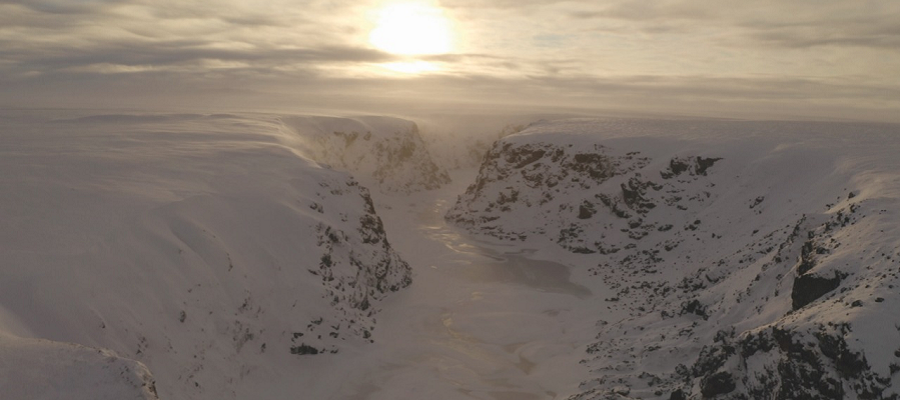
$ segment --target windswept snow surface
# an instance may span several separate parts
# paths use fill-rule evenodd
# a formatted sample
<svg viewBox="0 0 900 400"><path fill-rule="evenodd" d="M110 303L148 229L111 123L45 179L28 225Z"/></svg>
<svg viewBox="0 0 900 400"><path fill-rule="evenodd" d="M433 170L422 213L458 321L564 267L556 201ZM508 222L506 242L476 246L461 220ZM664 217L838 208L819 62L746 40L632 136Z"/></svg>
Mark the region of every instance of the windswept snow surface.
<svg viewBox="0 0 900 400"><path fill-rule="evenodd" d="M410 268L390 246L367 191L346 173L327 169L301 156L293 146L299 139L274 115L95 115L55 118L11 112L3 117L0 141L0 208L3 222L0 233L0 331L23 338L37 338L109 349L145 364L153 371L161 399L285 398L286 394L303 392L316 384L308 372L315 364L301 355L312 353L331 353L371 343L381 299L410 284ZM104 358L82 356L87 350L51 350L44 352L86 363L86 373ZM47 370L63 368L66 362L47 362ZM3 342L7 352L18 343L28 346L30 342ZM69 369L47 374L70 374ZM58 387L63 398L67 387Z"/></svg>
<svg viewBox="0 0 900 400"><path fill-rule="evenodd" d="M155 385L151 374L142 363L122 358L110 351L93 349L78 345L35 339L26 339L0 334L0 394L6 399L51 400L55 399L78 400L111 400L132 399L157 400Z"/></svg>

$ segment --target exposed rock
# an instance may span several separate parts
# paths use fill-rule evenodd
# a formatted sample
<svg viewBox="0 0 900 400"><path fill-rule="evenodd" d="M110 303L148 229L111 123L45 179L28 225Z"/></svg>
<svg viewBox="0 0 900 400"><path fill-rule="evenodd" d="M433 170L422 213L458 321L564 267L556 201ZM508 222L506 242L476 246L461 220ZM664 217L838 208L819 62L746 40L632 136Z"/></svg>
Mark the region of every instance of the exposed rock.
<svg viewBox="0 0 900 400"><path fill-rule="evenodd" d="M355 232L349 232L329 225L321 224L317 226L317 243L322 251L318 269L314 274L320 276L326 291L325 297L332 299L333 306L346 315L349 311L345 307L355 309L355 319L362 321L371 320L370 306L374 301L382 299L387 293L395 292L412 284L410 266L397 255L390 246L381 220L376 213L368 191L354 182L350 182L349 186L362 197L364 206ZM354 334L362 336L366 324L355 324ZM376 251L368 252L358 251L365 247L371 248Z"/></svg>
<svg viewBox="0 0 900 400"><path fill-rule="evenodd" d="M695 160L696 165L695 170L696 174L702 175L706 175L707 170L715 164L716 162L721 160L723 158L705 158L697 156Z"/></svg>
<svg viewBox="0 0 900 400"><path fill-rule="evenodd" d="M660 172L660 175L665 179L670 179L681 175L686 172L690 175L706 175L709 168L713 166L716 162L723 159L714 157L706 158L697 155L696 157L690 158L675 157L670 160L668 169Z"/></svg>
<svg viewBox="0 0 900 400"><path fill-rule="evenodd" d="M579 210L578 219L588 219L592 217L596 213L596 209L593 203L587 202L589 201L585 201L579 206Z"/></svg>
<svg viewBox="0 0 900 400"><path fill-rule="evenodd" d="M704 378L701 384L701 393L704 398L712 398L716 396L732 392L736 387L733 377L727 372L718 372L708 377Z"/></svg>
<svg viewBox="0 0 900 400"><path fill-rule="evenodd" d="M833 278L823 278L810 273L798 276L794 281L791 294L793 310L797 310L811 303L831 291L839 287L841 280L839 273L835 272Z"/></svg>
<svg viewBox="0 0 900 400"><path fill-rule="evenodd" d="M609 248L625 249L629 242L643 240L653 232L670 230L672 225L640 222L640 217L649 215L660 216L675 210L687 209L685 197L702 204L708 196L678 187L671 183L659 184L645 178L651 159L633 151L629 152L593 142L570 144L566 140L580 140L586 138L557 134L545 136L533 134L529 127L518 134L509 136L495 143L485 156L475 183L469 186L446 216L447 220L474 233L487 235L506 240L522 240L529 237L539 237L554 232L559 233L555 240L561 246L575 253L597 253L610 254ZM595 240L589 237L600 230L609 231L610 217L623 219L624 241ZM708 173L714 160L695 156L684 171L691 171L692 180L700 179ZM534 216L526 220L516 217L524 213ZM568 220L572 216L580 222L570 224ZM673 164L678 171L681 164L676 160ZM702 174L696 173L700 161Z"/></svg>

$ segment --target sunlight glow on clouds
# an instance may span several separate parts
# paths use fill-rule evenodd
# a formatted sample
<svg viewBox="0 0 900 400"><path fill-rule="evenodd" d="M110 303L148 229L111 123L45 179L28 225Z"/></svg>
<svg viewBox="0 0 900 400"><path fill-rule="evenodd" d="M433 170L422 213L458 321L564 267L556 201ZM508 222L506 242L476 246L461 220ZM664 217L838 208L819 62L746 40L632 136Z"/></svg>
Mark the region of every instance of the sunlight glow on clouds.
<svg viewBox="0 0 900 400"><path fill-rule="evenodd" d="M370 34L370 42L378 48L393 54L413 55L424 54L442 54L452 51L452 28L450 22L443 14L443 10L423 1L403 1L405 2L389 3L380 10L377 25Z"/></svg>
<svg viewBox="0 0 900 400"><path fill-rule="evenodd" d="M0 0L0 105L53 105L68 97L66 104L79 104L88 97L119 106L129 96L137 101L184 92L199 97L232 93L236 103L247 101L239 93L252 93L275 100L274 91L299 100L311 93L337 93L343 99L401 92L404 100L451 98L461 101L495 100L589 107L649 106L689 108L708 114L716 109L795 108L841 110L867 109L900 117L900 8L900 1L784 0L659 0L379 0L78 0Z"/></svg>
<svg viewBox="0 0 900 400"><path fill-rule="evenodd" d="M438 66L433 63L419 60L414 61L389 63L381 64L382 67L392 71L410 74L417 74L425 72L431 72L439 70Z"/></svg>

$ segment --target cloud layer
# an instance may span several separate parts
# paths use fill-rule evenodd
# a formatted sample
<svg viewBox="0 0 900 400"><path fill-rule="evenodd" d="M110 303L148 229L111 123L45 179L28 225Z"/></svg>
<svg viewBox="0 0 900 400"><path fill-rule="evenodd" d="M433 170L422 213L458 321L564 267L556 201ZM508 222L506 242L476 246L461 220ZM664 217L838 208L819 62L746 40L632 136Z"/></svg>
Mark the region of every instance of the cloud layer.
<svg viewBox="0 0 900 400"><path fill-rule="evenodd" d="M0 0L0 84L9 89L0 93L0 103L9 106L66 105L173 104L165 99L178 98L185 102L223 102L238 107L242 101L260 106L260 98L268 99L271 106L347 101L354 96L403 102L483 102L576 107L618 107L709 114L755 109L763 116L775 116L770 110L791 110L801 114L838 116L889 119L900 107L900 1L890 0L747 1L665 0L560 1L544 0L445 0L437 3L455 23L457 47L451 54L416 57L393 55L376 49L366 42L378 9L390 0L224 1L123 0ZM428 74L402 76L382 66L419 60L438 66Z"/></svg>

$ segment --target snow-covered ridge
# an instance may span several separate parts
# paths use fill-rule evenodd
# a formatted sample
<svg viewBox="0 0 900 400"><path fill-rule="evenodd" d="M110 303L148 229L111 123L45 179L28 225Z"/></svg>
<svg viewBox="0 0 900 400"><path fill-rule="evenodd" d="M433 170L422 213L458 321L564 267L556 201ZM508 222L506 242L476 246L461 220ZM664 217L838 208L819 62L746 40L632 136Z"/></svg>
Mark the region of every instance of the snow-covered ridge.
<svg viewBox="0 0 900 400"><path fill-rule="evenodd" d="M87 348L83 346L37 339L26 339L0 334L0 385L4 398L17 399L49 399L64 398L68 400L122 399L158 400L153 377L144 365L138 362L120 357L111 351Z"/></svg>
<svg viewBox="0 0 900 400"><path fill-rule="evenodd" d="M445 169L435 164L419 133L418 127L414 122L397 118L374 116L348 117L306 116L282 117L285 127L301 136L299 146L308 157L338 169L348 171L362 181L388 193L406 193L434 189L451 181Z"/></svg>
<svg viewBox="0 0 900 400"><path fill-rule="evenodd" d="M411 268L392 250L367 189L346 173L328 169L299 155L295 134L286 132L277 116L199 115L104 116L56 120L41 117L6 120L0 133L0 207L3 223L0 229L0 250L5 260L0 269L0 332L113 350L119 355L145 363L154 374L161 399L283 398L308 386L301 372L305 355L349 349L377 340L376 317L384 297L411 284ZM45 365L50 373L62 363L58 359ZM82 356L72 352L74 363Z"/></svg>
<svg viewBox="0 0 900 400"><path fill-rule="evenodd" d="M448 220L476 234L539 249L549 241L576 255L576 264L601 280L616 294L598 300L598 309L610 307L626 318L599 321L597 341L587 347L586 363L597 377L584 383L576 399L623 398L892 398L898 395L892 378L900 369L900 298L895 287L900 286L900 162L894 153L900 146L900 128L891 125L790 122L583 120L536 123L520 133L498 141L486 155L477 179L446 216Z"/></svg>

